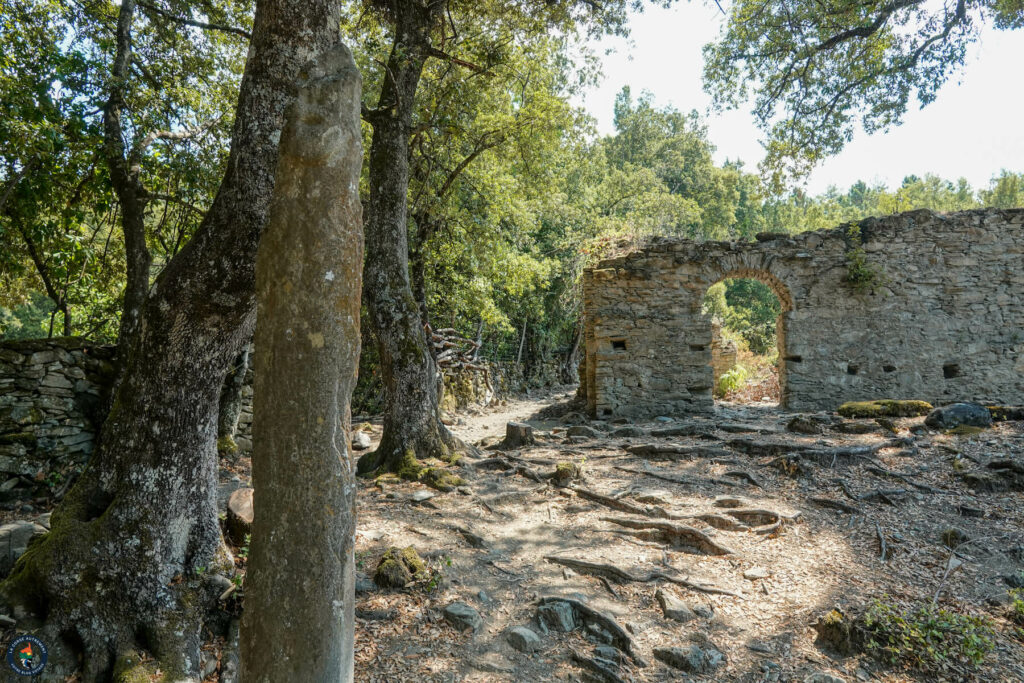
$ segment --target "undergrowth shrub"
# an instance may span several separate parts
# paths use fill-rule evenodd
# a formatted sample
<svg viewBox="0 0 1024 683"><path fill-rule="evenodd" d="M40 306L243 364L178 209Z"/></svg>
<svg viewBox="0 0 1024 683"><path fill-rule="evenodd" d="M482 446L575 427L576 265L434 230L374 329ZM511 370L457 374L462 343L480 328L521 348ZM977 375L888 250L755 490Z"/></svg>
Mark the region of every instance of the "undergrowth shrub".
<svg viewBox="0 0 1024 683"><path fill-rule="evenodd" d="M956 612L927 603L905 608L884 600L875 600L863 616L863 623L867 638L866 648L890 664L903 664L923 672L933 672L952 662L976 667L995 646L995 632L988 618Z"/></svg>

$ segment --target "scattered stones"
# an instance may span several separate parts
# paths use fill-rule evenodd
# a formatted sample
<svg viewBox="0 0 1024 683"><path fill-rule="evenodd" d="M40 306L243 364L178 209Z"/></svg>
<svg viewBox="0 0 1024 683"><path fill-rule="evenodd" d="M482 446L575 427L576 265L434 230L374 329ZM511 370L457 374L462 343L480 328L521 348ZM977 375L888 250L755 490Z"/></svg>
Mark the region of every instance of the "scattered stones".
<svg viewBox="0 0 1024 683"><path fill-rule="evenodd" d="M11 523L0 526L0 578L5 577L9 574L18 558L24 554L31 539L47 532L46 528L29 521L16 521Z"/></svg>
<svg viewBox="0 0 1024 683"><path fill-rule="evenodd" d="M357 431L352 436L352 449L355 451L363 451L369 449L372 443L370 436L362 431Z"/></svg>
<svg viewBox="0 0 1024 683"><path fill-rule="evenodd" d="M685 623L691 621L697 617L694 611L682 600L672 593L660 587L656 592L655 597L661 607L663 613L666 618Z"/></svg>
<svg viewBox="0 0 1024 683"><path fill-rule="evenodd" d="M726 656L718 649L710 645L701 646L694 644L687 647L655 648L653 652L655 658L672 667L693 675L706 675L713 672L726 661Z"/></svg>
<svg viewBox="0 0 1024 683"><path fill-rule="evenodd" d="M807 676L803 679L804 683L846 683L845 679L833 675L825 672L816 672Z"/></svg>
<svg viewBox="0 0 1024 683"><path fill-rule="evenodd" d="M237 546L245 545L245 537L250 534L254 517L254 503L253 499L254 489L247 487L235 489L228 498L226 520L227 533L231 541Z"/></svg>
<svg viewBox="0 0 1024 683"><path fill-rule="evenodd" d="M471 630L476 630L482 623L482 619L478 611L474 608L462 602L453 602L444 608L443 612L445 620L455 628L460 631Z"/></svg>
<svg viewBox="0 0 1024 683"><path fill-rule="evenodd" d="M534 652L540 645L541 639L534 631L527 627L523 626L518 626L511 629L506 636L509 643L513 648L521 652L528 653Z"/></svg>
<svg viewBox="0 0 1024 683"><path fill-rule="evenodd" d="M647 436L647 431L641 428L630 425L628 426L620 427L610 432L609 436L613 438L637 438Z"/></svg>
<svg viewBox="0 0 1024 683"><path fill-rule="evenodd" d="M496 652L488 652L471 661L470 664L476 670L486 673L514 674L516 670L515 666L504 657Z"/></svg>
<svg viewBox="0 0 1024 683"><path fill-rule="evenodd" d="M425 564L413 547L409 546L403 549L392 547L385 552L377 566L374 576L374 583L383 588L401 588L426 574L427 569Z"/></svg>
<svg viewBox="0 0 1024 683"><path fill-rule="evenodd" d="M571 427L567 431L567 436L570 437L600 438L603 434L602 432L594 428L584 425L576 425Z"/></svg>
<svg viewBox="0 0 1024 683"><path fill-rule="evenodd" d="M423 489L415 492L409 498L412 503L423 503L437 496L436 492Z"/></svg>
<svg viewBox="0 0 1024 683"><path fill-rule="evenodd" d="M762 567L755 567L744 571L743 575L745 579L752 580L756 580L768 578L770 574L768 570Z"/></svg>
<svg viewBox="0 0 1024 683"><path fill-rule="evenodd" d="M988 409L977 403L964 403L951 404L934 409L927 416L925 420L926 425L935 429L954 429L960 426L979 427L989 427L992 423L992 416Z"/></svg>

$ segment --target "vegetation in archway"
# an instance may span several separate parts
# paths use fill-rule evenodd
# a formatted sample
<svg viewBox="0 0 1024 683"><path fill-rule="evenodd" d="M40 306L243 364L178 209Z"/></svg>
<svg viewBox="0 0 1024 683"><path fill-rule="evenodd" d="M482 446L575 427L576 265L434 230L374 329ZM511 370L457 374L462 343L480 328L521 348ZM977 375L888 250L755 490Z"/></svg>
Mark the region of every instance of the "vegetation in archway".
<svg viewBox="0 0 1024 683"><path fill-rule="evenodd" d="M736 350L736 363L716 379L714 394L719 397L743 400L769 398L779 401L780 395L778 376L779 353L777 327L782 308L779 298L765 282L751 278L728 278L711 286L705 294L701 311L719 325L723 342L732 344Z"/></svg>

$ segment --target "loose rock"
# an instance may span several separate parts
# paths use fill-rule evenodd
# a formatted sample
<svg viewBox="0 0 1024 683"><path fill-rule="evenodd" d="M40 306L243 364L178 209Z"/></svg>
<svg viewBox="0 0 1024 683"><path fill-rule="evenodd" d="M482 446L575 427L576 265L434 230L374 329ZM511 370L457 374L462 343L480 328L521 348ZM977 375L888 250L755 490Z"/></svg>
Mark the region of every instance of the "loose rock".
<svg viewBox="0 0 1024 683"><path fill-rule="evenodd" d="M672 593L660 587L656 592L655 596L666 618L684 623L693 620L698 616L695 613L687 604Z"/></svg>
<svg viewBox="0 0 1024 683"><path fill-rule="evenodd" d="M672 667L693 675L703 675L711 673L719 667L726 659L725 655L715 647L709 645L702 647L695 644L688 647L655 648L653 652L655 658Z"/></svg>
<svg viewBox="0 0 1024 683"><path fill-rule="evenodd" d="M458 630L462 631L469 630L476 630L482 623L482 619L478 611L472 607L462 602L454 602L444 608L444 616L447 622Z"/></svg>
<svg viewBox="0 0 1024 683"><path fill-rule="evenodd" d="M507 639L510 645L515 649L521 652L528 653L535 651L539 646L541 641L540 637L532 630L524 626L517 626L510 630L507 635Z"/></svg>
<svg viewBox="0 0 1024 683"><path fill-rule="evenodd" d="M988 409L978 403L956 403L937 408L930 412L924 421L927 426L937 429L953 429L959 426L988 427L992 425L992 416Z"/></svg>

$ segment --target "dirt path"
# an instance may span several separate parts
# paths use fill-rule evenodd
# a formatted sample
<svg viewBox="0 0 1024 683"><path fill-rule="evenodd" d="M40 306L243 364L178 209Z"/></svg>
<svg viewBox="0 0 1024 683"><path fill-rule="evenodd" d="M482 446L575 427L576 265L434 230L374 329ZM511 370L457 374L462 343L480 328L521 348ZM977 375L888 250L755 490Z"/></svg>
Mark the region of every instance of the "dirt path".
<svg viewBox="0 0 1024 683"><path fill-rule="evenodd" d="M358 592L357 675L358 681L669 681L684 678L680 670L661 661L666 647L685 652L695 680L777 681L948 680L1024 681L1024 653L1006 616L1006 578L1024 569L1024 496L1019 491L979 492L967 487L968 475L989 476L992 460L1024 461L1024 423L1004 423L975 436L955 436L922 430L920 418L897 420L895 435L869 420L857 423L867 434L844 434L836 416L815 415L821 434L787 432L790 418L771 405L723 405L713 418L668 419L623 425L584 421L565 401L572 395L565 390L460 416L451 428L470 443L497 441L509 420L527 420L536 428L537 444L520 450L484 451L460 470L466 485L442 494L412 482L360 482L357 560L363 573ZM846 658L816 645L815 621L835 607L855 614L876 597L897 609L930 602L938 590L940 606L986 618L994 626L993 647L976 673L953 657L942 671L919 674L883 665L865 654ZM383 591L370 581L381 555L391 546L416 548L430 569L403 589ZM477 628L459 632L444 615L451 603L462 603L482 620ZM559 463L573 463L585 476L560 487L546 479ZM530 628L540 639L525 653L513 647L509 633L515 627ZM957 568L943 579L953 553L942 542L950 528L960 533ZM566 610L575 628L559 633L545 599ZM721 496L745 499L740 510L722 506ZM657 597L660 589L669 604L667 613ZM724 546L730 554L709 554Z"/></svg>

